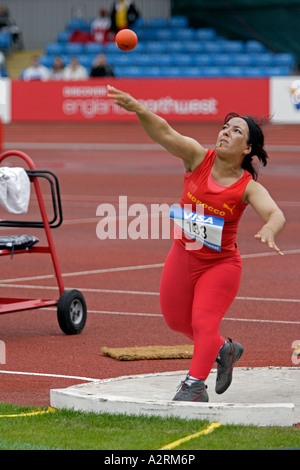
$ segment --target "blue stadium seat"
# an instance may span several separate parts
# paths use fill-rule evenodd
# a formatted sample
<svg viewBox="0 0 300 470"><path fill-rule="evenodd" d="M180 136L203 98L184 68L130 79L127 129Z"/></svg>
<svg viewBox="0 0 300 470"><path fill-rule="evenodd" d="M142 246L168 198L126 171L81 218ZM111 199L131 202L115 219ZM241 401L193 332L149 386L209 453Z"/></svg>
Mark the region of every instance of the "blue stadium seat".
<svg viewBox="0 0 300 470"><path fill-rule="evenodd" d="M224 46L222 41L207 41L202 44L204 44L205 52L210 53L222 53L224 49Z"/></svg>
<svg viewBox="0 0 300 470"><path fill-rule="evenodd" d="M111 42L107 43L105 47L106 53L107 54L116 53L120 53L120 51L116 45L115 42Z"/></svg>
<svg viewBox="0 0 300 470"><path fill-rule="evenodd" d="M12 43L12 34L8 32L0 32L0 48L3 49L8 49L11 47Z"/></svg>
<svg viewBox="0 0 300 470"><path fill-rule="evenodd" d="M173 41L169 42L165 42L166 50L170 53L182 53L183 49L183 45L181 41Z"/></svg>
<svg viewBox="0 0 300 470"><path fill-rule="evenodd" d="M233 54L232 57L232 64L235 65L246 66L250 66L254 63L254 59L252 54L245 53L241 54L237 53L239 54Z"/></svg>
<svg viewBox="0 0 300 470"><path fill-rule="evenodd" d="M188 67L184 68L183 72L182 72L184 77L191 78L202 77L203 75L203 68L199 66L191 66L193 67Z"/></svg>
<svg viewBox="0 0 300 470"><path fill-rule="evenodd" d="M265 76L289 76L291 72L290 73L290 68L287 66L272 66L270 67L264 67L264 70Z"/></svg>
<svg viewBox="0 0 300 470"><path fill-rule="evenodd" d="M142 53L146 52L146 43L145 43L138 41L137 45L134 50L130 51L130 55L132 55L136 53Z"/></svg>
<svg viewBox="0 0 300 470"><path fill-rule="evenodd" d="M128 59L128 61L138 66L145 66L145 67L153 65L154 62L151 56L147 54L134 54L131 56L127 55Z"/></svg>
<svg viewBox="0 0 300 470"><path fill-rule="evenodd" d="M224 72L222 67L216 66L206 66L208 67L204 67L202 72L203 76L208 77L222 77L224 76Z"/></svg>
<svg viewBox="0 0 300 470"><path fill-rule="evenodd" d="M161 66L172 66L174 63L174 58L173 54L151 54L150 59L154 62L152 63Z"/></svg>
<svg viewBox="0 0 300 470"><path fill-rule="evenodd" d="M221 54L212 54L211 57L211 63L214 65L231 65L233 60L233 58L232 54L223 53Z"/></svg>
<svg viewBox="0 0 300 470"><path fill-rule="evenodd" d="M172 16L169 21L170 26L176 28L184 28L189 26L187 17L182 15L183 16L177 15L179 16Z"/></svg>
<svg viewBox="0 0 300 470"><path fill-rule="evenodd" d="M84 45L81 43L66 43L64 49L65 54L70 55L80 55L84 53Z"/></svg>
<svg viewBox="0 0 300 470"><path fill-rule="evenodd" d="M59 56L64 54L65 52L65 44L54 42L56 43L48 43L45 48L45 51L46 55Z"/></svg>
<svg viewBox="0 0 300 470"><path fill-rule="evenodd" d="M224 40L223 43L223 49L225 52L232 53L239 53L243 52L244 48L244 44L243 41L235 40Z"/></svg>
<svg viewBox="0 0 300 470"><path fill-rule="evenodd" d="M86 20L79 18L73 18L68 22L67 27L67 29L71 31L79 30L80 31L88 31L90 30L90 26L88 22Z"/></svg>
<svg viewBox="0 0 300 470"><path fill-rule="evenodd" d="M159 53L163 53L168 51L169 43L168 41L162 42L164 41L150 41L146 43L145 44L145 51L150 54L155 53L155 54Z"/></svg>
<svg viewBox="0 0 300 470"><path fill-rule="evenodd" d="M163 17L153 17L147 23L149 27L154 29L159 28L165 28L169 26L169 22L167 18Z"/></svg>
<svg viewBox="0 0 300 470"><path fill-rule="evenodd" d="M54 56L53 56L44 55L39 57L39 60L41 64L48 68L51 68L53 64Z"/></svg>
<svg viewBox="0 0 300 470"><path fill-rule="evenodd" d="M164 28L166 29L158 29L154 31L153 32L153 36L156 40L167 41L172 40L174 37L174 32L173 30L169 28Z"/></svg>
<svg viewBox="0 0 300 470"><path fill-rule="evenodd" d="M270 52L264 52L266 53L261 53L253 54L252 59L253 57L253 64L259 66L271 66L273 63L274 58L274 54Z"/></svg>
<svg viewBox="0 0 300 470"><path fill-rule="evenodd" d="M161 67L160 69L160 73L162 77L173 77L177 78L182 77L182 69L179 67L172 66L170 67Z"/></svg>
<svg viewBox="0 0 300 470"><path fill-rule="evenodd" d="M230 77L243 77L244 75L244 67L238 66L234 66L234 65L232 66L227 66L223 68L223 72L225 76Z"/></svg>
<svg viewBox="0 0 300 470"><path fill-rule="evenodd" d="M123 72L121 76L126 77L143 77L144 75L144 71L145 67L142 67L132 65L121 67Z"/></svg>
<svg viewBox="0 0 300 470"><path fill-rule="evenodd" d="M204 52L205 48L203 43L201 41L195 40L187 40L184 44L185 51L188 53L199 53Z"/></svg>
<svg viewBox="0 0 300 470"><path fill-rule="evenodd" d="M149 78L152 77L159 77L161 76L161 72L160 68L155 66L150 66L152 67L143 67L142 75L141 76Z"/></svg>
<svg viewBox="0 0 300 470"><path fill-rule="evenodd" d="M140 37L140 35L144 29L147 29L147 26L138 26L136 23L130 28L138 35L136 36Z"/></svg>
<svg viewBox="0 0 300 470"><path fill-rule="evenodd" d="M129 55L128 54L124 54L120 53L122 54L113 54L108 56L107 59L107 60L111 65L116 66L126 66L132 64L132 60L131 60Z"/></svg>
<svg viewBox="0 0 300 470"><path fill-rule="evenodd" d="M256 53L259 52L265 52L266 50L265 46L263 44L256 40L247 40L245 44L245 51L248 52Z"/></svg>
<svg viewBox="0 0 300 470"><path fill-rule="evenodd" d="M176 67L176 65L181 66L189 66L193 64L193 56L188 54L180 54L176 53L178 54L173 54L173 63Z"/></svg>
<svg viewBox="0 0 300 470"><path fill-rule="evenodd" d="M156 36L156 31L149 28L143 28L141 31L137 32L138 37L139 41L154 41L157 39Z"/></svg>
<svg viewBox="0 0 300 470"><path fill-rule="evenodd" d="M120 66L122 67L118 66L114 66L114 73L115 77L123 77L124 71L124 67Z"/></svg>
<svg viewBox="0 0 300 470"><path fill-rule="evenodd" d="M203 41L214 40L216 37L216 31L212 28L200 28L195 31L195 39L198 40Z"/></svg>
<svg viewBox="0 0 300 470"><path fill-rule="evenodd" d="M275 54L274 57L273 64L277 66L289 66L292 70L295 66L295 58L293 54L289 53L277 53L279 54Z"/></svg>
<svg viewBox="0 0 300 470"><path fill-rule="evenodd" d="M178 28L173 30L173 34L174 40L184 41L189 40L193 40L195 37L195 30L191 28Z"/></svg>
<svg viewBox="0 0 300 470"><path fill-rule="evenodd" d="M85 54L83 55L79 55L78 58L79 63L88 69L90 69L92 65L93 60L96 58L91 55L87 55Z"/></svg>
<svg viewBox="0 0 300 470"><path fill-rule="evenodd" d="M90 42L85 44L84 49L86 54L93 54L91 55L99 54L105 52L105 47L100 43L92 42Z"/></svg>
<svg viewBox="0 0 300 470"><path fill-rule="evenodd" d="M193 61L194 65L206 66L211 65L212 65L213 61L212 60L212 55L210 54L195 54L193 57Z"/></svg>
<svg viewBox="0 0 300 470"><path fill-rule="evenodd" d="M142 28L146 27L146 23L144 18L142 17L138 17L135 22L132 28L135 32L136 28Z"/></svg>
<svg viewBox="0 0 300 470"><path fill-rule="evenodd" d="M244 77L264 77L265 75L265 68L263 67L253 66L251 67L244 67L243 74L244 72Z"/></svg>
<svg viewBox="0 0 300 470"><path fill-rule="evenodd" d="M69 31L62 31L58 33L57 38L57 42L60 43L64 43L68 42L68 41L71 36L71 32Z"/></svg>

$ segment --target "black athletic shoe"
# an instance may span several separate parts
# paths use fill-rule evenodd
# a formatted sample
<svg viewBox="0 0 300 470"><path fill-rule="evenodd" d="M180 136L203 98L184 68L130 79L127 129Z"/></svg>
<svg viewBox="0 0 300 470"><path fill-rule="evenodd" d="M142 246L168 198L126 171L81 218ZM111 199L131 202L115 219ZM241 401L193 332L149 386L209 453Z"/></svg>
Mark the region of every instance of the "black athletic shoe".
<svg viewBox="0 0 300 470"><path fill-rule="evenodd" d="M220 351L216 360L217 364L217 374L215 390L217 394L221 394L225 392L231 384L233 368L235 364L242 355L244 350L243 346L241 344L234 342L229 338L229 341L224 343L220 350Z"/></svg>
<svg viewBox="0 0 300 470"><path fill-rule="evenodd" d="M187 376L185 380L180 384L179 389L175 396L174 395L173 401L180 401L203 402L208 402L209 400L208 395L206 389L207 388L203 380L195 380L190 386L187 382L189 376Z"/></svg>

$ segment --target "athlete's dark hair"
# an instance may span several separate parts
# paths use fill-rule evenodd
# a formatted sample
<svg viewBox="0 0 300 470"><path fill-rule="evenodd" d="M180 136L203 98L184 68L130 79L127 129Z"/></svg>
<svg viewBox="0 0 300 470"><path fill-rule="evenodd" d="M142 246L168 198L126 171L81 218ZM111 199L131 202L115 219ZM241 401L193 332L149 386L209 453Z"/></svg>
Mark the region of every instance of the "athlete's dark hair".
<svg viewBox="0 0 300 470"><path fill-rule="evenodd" d="M231 112L225 116L224 123L225 125L231 118L238 117L242 119L247 123L249 131L249 138L247 144L251 146L251 152L246 155L241 165L243 169L248 171L252 176L255 181L258 177L258 171L253 165L252 160L255 155L263 165L266 166L268 157L268 155L264 147L264 135L262 131L261 126L268 120L264 119L259 119L255 117L249 116L242 116L235 112Z"/></svg>

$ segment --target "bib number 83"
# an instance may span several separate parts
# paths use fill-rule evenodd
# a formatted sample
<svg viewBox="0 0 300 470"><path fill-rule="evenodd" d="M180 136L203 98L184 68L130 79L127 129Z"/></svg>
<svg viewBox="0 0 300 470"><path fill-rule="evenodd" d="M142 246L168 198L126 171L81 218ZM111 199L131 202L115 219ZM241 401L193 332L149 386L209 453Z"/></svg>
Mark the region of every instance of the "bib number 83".
<svg viewBox="0 0 300 470"><path fill-rule="evenodd" d="M188 229L189 233L194 233L194 234L199 236L203 239L205 239L207 238L207 234L206 227L202 225L200 225L195 222L193 222L187 221L186 224L188 225Z"/></svg>

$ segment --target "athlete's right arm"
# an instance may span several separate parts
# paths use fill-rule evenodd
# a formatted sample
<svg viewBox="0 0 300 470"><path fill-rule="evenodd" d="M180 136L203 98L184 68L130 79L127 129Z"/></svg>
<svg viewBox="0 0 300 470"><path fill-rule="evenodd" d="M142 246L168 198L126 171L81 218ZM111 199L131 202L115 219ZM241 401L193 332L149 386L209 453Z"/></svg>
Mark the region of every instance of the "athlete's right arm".
<svg viewBox="0 0 300 470"><path fill-rule="evenodd" d="M136 114L142 126L151 139L163 146L168 152L177 157L181 158L184 162L185 167L187 171L191 172L202 162L206 155L206 151L196 140L186 136L183 136L172 128L165 119L157 115L151 111L145 106L129 94L108 85L108 97L114 99L115 103L127 110Z"/></svg>

